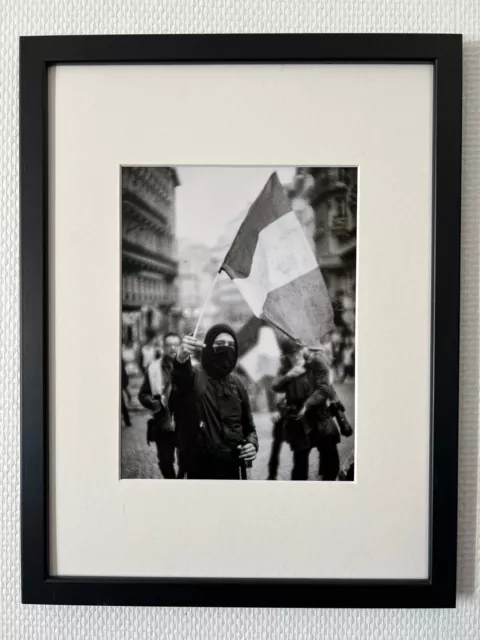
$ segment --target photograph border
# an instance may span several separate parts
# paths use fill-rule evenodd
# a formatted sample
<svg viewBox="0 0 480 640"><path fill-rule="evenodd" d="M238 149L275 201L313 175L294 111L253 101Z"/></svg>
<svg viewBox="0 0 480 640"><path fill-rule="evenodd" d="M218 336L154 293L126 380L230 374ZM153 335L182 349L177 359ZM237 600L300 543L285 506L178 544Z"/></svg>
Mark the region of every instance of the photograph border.
<svg viewBox="0 0 480 640"><path fill-rule="evenodd" d="M122 197L123 189L123 169L128 168L144 168L148 169L155 168L172 168L177 172L183 168L204 170L208 169L212 170L228 168L230 170L250 170L254 169L271 170L282 168L301 169L354 169L356 173L356 180L358 184L360 169L359 165L348 164L340 165L333 165L319 164L316 166L310 166L306 164L290 165L286 164L275 166L252 164L229 164L227 168L226 165L212 164L192 164L188 163L175 165L159 164L140 164L142 163L131 164L125 163L120 166L120 175L119 179L120 191L120 202L119 206L121 221L119 232L119 264L120 276L122 279L124 274L123 265L123 217L124 215ZM347 411L344 413L353 428L353 432L350 437L353 443L352 451L345 457L349 467L356 456L358 438L355 429L357 397L356 364L353 381L353 409L351 414L347 417ZM119 447L119 480L140 479L159 479L164 478L159 468L159 478L148 477L143 475L133 476L125 476L122 474L123 444L123 439L121 436ZM119 290L120 326L119 351L122 352L122 347L123 283ZM354 324L354 347L356 347L357 324L358 290L356 290L354 298L354 307L355 313ZM255 316L245 300L245 307L249 309L250 316L250 320L256 320L264 325L268 325L268 322ZM199 336L206 333L205 317L199 326ZM275 328L277 342L281 336L284 339L288 336L276 327ZM354 272L356 277L358 269L358 252L356 249L355 254L355 267ZM355 239L356 247L358 246L358 221L356 225ZM357 482L356 472L353 478L345 481L349 482L353 484ZM230 321L222 318L217 318L218 322L230 324ZM259 482L267 478L251 477L249 479ZM122 364L122 355L120 354L118 366L120 372ZM244 206L245 216L252 205L247 206L249 207ZM140 404L143 413L148 413L148 410ZM158 467L160 463L155 453L154 458ZM122 423L123 418L119 409L119 422ZM173 334L180 330L176 328L172 328ZM119 380L120 395L122 393L121 386L121 380ZM213 285L213 288L208 295L216 291ZM178 216L178 206L175 211L175 215ZM340 459L340 470L342 470L342 462ZM237 364L241 364L239 355ZM184 331L180 331L180 335L184 335ZM325 480L332 483L335 480ZM180 188L183 182L180 180ZM280 348L280 342L278 342L279 350ZM143 371L142 377L146 374ZM335 424L338 424L335 418ZM181 260L178 255L177 259ZM290 477L287 481L291 481Z"/></svg>
<svg viewBox="0 0 480 640"><path fill-rule="evenodd" d="M267 35L245 35L34 36L20 38L20 237L21 309L21 533L22 602L34 604L68 604L160 606L347 607L455 607L456 583L460 268L461 144L462 130L462 39L460 35L337 34ZM49 395L51 391L49 374L50 314L48 307L50 257L48 237L49 223L48 190L48 67L60 64L329 64L432 64L434 68L433 141L432 274L431 306L430 469L429 578L420 580L340 580L266 579L55 577L50 575L49 474Z"/></svg>

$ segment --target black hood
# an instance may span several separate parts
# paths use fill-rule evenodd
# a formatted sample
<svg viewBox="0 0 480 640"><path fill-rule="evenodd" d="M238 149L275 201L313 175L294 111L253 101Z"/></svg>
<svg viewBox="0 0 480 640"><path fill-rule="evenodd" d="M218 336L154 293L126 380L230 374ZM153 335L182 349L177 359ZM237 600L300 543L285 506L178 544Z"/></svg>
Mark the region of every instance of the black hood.
<svg viewBox="0 0 480 640"><path fill-rule="evenodd" d="M210 328L206 334L204 341L205 346L202 350L201 361L203 367L208 374L215 378L222 378L229 374L236 366L238 357L238 344L236 335L233 329L228 324L216 324ZM226 361L220 362L219 354L215 353L213 349L213 343L217 336L222 333L227 333L232 336L235 342L235 351L228 348L225 354Z"/></svg>

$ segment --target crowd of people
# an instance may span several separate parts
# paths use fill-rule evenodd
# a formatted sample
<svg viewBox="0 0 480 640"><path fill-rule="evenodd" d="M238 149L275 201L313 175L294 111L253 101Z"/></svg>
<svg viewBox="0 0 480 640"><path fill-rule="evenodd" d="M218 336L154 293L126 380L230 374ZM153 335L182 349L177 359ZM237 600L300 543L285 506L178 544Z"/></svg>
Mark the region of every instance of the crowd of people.
<svg viewBox="0 0 480 640"><path fill-rule="evenodd" d="M236 333L227 325L217 324L210 328L202 342L190 335L182 337L175 333L167 333L159 344L157 336L151 334L139 353L139 364L143 377L138 396L139 403L151 414L147 421L146 438L148 443L156 446L159 469L165 479L247 479L258 451L259 443L247 388L238 370L238 345ZM268 475L269 480L277 479L280 450L284 442L290 446L293 458L291 480L307 480L309 475L309 454L314 449L318 449L320 461L319 477L324 480L337 480L340 471L338 447L341 435L348 437L352 435L352 429L345 416L344 408L335 391L334 383L354 373L354 339L347 331L333 333L327 346L309 349L287 340L281 343L282 358L277 376L267 382L269 410L272 418L272 436ZM122 418L127 428L131 423L125 398L128 394L128 376L122 359Z"/></svg>
<svg viewBox="0 0 480 640"><path fill-rule="evenodd" d="M354 292L355 288L352 284L352 294L340 289L336 290L332 298L332 306L334 314L334 320L335 330L331 333L327 344L333 377L335 382L343 383L347 380L353 380L355 376L355 307Z"/></svg>

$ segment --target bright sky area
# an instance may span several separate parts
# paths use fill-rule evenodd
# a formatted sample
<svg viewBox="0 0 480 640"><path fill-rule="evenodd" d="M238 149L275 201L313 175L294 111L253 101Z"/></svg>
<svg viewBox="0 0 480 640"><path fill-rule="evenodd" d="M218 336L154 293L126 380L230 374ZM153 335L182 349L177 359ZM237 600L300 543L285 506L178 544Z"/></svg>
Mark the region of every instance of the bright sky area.
<svg viewBox="0 0 480 640"><path fill-rule="evenodd" d="M272 173L276 171L282 183L289 183L293 179L295 167L223 167L201 166L182 166L177 168L180 184L176 191L176 226L177 237L208 246L214 246L228 222L251 204L260 192Z"/></svg>

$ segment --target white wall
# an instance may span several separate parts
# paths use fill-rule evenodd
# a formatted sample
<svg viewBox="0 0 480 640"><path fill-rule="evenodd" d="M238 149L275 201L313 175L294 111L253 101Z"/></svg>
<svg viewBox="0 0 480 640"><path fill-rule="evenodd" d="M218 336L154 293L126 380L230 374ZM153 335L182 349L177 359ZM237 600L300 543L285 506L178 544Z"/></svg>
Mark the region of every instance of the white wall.
<svg viewBox="0 0 480 640"><path fill-rule="evenodd" d="M480 542L477 504L478 482L479 341L480 139L480 3L476 0L418 0L398 2L359 0L312 2L308 0L182 0L109 0L103 3L92 0L2 0L0 11L0 303L0 481L1 501L0 562L0 638L139 638L205 638L220 640L227 638L330 638L408 640L440 639L477 640L480 632L480 590L475 588L475 571L479 575ZM18 236L18 35L33 34L221 32L290 32L456 32L465 34L464 208L462 239L463 243L460 478L458 610L452 611L332 611L108 608L20 606L19 475Z"/></svg>

